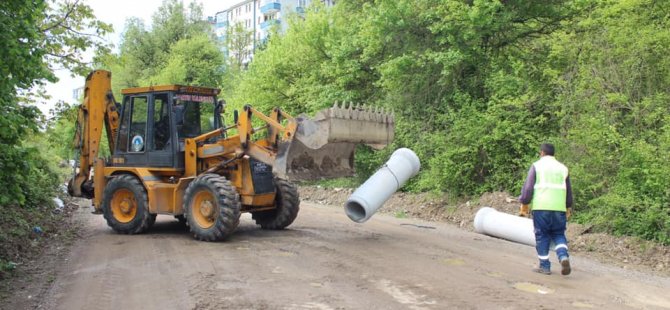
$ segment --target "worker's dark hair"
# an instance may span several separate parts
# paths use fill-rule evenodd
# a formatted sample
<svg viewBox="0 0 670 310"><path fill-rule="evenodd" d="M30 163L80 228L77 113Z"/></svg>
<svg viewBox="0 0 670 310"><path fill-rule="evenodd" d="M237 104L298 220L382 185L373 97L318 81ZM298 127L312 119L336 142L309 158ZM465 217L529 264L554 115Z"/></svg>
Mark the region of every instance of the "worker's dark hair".
<svg viewBox="0 0 670 310"><path fill-rule="evenodd" d="M541 143L540 149L545 155L554 156L555 150L554 145L549 143L543 143L542 145Z"/></svg>

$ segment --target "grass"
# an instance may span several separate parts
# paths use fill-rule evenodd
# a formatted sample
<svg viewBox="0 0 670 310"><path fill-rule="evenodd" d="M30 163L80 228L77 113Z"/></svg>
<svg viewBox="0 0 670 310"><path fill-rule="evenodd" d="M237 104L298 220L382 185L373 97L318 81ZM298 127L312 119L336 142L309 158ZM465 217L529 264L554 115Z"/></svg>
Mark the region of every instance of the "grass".
<svg viewBox="0 0 670 310"><path fill-rule="evenodd" d="M56 233L67 231L67 227L62 227L65 220L63 214L54 214L52 205L47 204L34 207L3 206L3 212L0 216L0 241L3 245L0 249L0 280L9 277L15 270L16 264L29 257L33 257L39 253L43 244ZM34 227L39 227L41 232L36 232Z"/></svg>
<svg viewBox="0 0 670 310"><path fill-rule="evenodd" d="M327 189L334 188L355 188L363 184L355 177L345 177L343 178L328 179L313 181L306 181L300 182L300 185L313 186L320 186Z"/></svg>
<svg viewBox="0 0 670 310"><path fill-rule="evenodd" d="M16 263L2 259L0 259L0 274L2 274L13 271L16 267Z"/></svg>
<svg viewBox="0 0 670 310"><path fill-rule="evenodd" d="M405 211L404 210L400 210L395 212L394 216L399 219L403 219L407 218L407 215Z"/></svg>

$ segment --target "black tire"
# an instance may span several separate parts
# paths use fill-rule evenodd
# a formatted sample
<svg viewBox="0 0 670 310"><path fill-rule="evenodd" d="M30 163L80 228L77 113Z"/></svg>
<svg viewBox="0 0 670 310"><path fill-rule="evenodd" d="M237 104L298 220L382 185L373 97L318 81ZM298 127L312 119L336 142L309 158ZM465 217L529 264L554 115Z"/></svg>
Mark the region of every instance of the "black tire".
<svg viewBox="0 0 670 310"><path fill-rule="evenodd" d="M136 234L146 232L155 220L155 216L149 213L147 193L145 189L138 179L131 175L120 175L112 178L107 184L104 191L102 206L103 215L110 227L117 232L123 234Z"/></svg>
<svg viewBox="0 0 670 310"><path fill-rule="evenodd" d="M157 214L151 214L151 217L149 223L149 228L150 228L155 224L157 216Z"/></svg>
<svg viewBox="0 0 670 310"><path fill-rule="evenodd" d="M287 180L276 178L275 181L276 192L275 205L275 209L266 211L253 212L252 217L258 225L260 225L262 229L280 230L290 226L297 217L299 210L300 201L298 191L296 186Z"/></svg>
<svg viewBox="0 0 670 310"><path fill-rule="evenodd" d="M184 214L179 214L181 215L176 215L174 216L177 221L182 225L185 227L187 226L187 220Z"/></svg>
<svg viewBox="0 0 670 310"><path fill-rule="evenodd" d="M225 177L214 174L205 174L198 177L190 183L185 192L184 205L185 214L189 228L196 239L204 241L220 241L230 236L239 224L241 204L239 196L235 187Z"/></svg>

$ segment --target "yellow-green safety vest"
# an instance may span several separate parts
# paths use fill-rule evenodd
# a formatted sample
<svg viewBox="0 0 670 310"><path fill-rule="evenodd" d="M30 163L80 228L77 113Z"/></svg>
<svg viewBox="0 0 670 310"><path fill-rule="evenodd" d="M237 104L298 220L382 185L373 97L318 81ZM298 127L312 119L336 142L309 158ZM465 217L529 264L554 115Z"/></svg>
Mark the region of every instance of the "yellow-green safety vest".
<svg viewBox="0 0 670 310"><path fill-rule="evenodd" d="M568 171L567 167L558 161L552 156L544 156L534 164L536 175L534 187L533 196L531 203L531 209L534 210L566 211L566 192L567 194L566 180L568 176Z"/></svg>

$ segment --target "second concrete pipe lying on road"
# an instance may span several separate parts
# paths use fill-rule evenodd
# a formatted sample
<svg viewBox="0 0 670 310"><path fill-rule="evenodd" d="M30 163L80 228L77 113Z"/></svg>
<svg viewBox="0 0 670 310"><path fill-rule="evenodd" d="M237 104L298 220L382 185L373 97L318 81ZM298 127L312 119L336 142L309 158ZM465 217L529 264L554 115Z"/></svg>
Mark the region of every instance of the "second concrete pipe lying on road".
<svg viewBox="0 0 670 310"><path fill-rule="evenodd" d="M501 212L489 207L483 207L475 214L474 225L476 232L532 246L535 246L535 239L533 222L530 218L521 217Z"/></svg>
<svg viewBox="0 0 670 310"><path fill-rule="evenodd" d="M366 221L400 188L412 177L416 175L420 168L420 161L417 155L411 150L407 148L400 148L393 153L388 161L363 184L354 191L345 204L345 211L348 217L355 222L362 223Z"/></svg>

